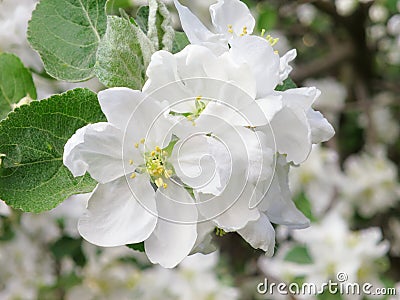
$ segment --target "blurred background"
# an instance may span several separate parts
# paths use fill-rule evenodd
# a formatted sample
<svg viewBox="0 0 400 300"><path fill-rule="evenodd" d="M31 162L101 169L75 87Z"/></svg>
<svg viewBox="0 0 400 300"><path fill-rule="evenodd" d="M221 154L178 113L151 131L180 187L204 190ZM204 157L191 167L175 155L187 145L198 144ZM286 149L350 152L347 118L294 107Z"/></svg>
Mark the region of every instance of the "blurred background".
<svg viewBox="0 0 400 300"><path fill-rule="evenodd" d="M257 21L257 35L264 31L280 41L274 46L281 55L295 47L298 54L291 77L298 86L315 86L323 92L315 105L332 123L336 131L335 137L326 144L314 148L307 162L300 167L293 166L290 175L291 191L297 205L313 223L309 229L292 231L284 227L277 227L277 245L274 257L268 258L260 251L254 250L235 233L214 237L220 251L207 256L198 254L188 258L177 269L167 270L150 264L144 254L125 248L101 249L82 241L76 229L76 223L86 204L87 195L72 197L54 210L40 215L24 213L10 209L0 200L0 300L17 299L200 299L364 299L354 295L331 295L305 296L263 295L257 292L257 286L267 278L271 282L322 283L335 280L340 272L345 272L349 282L370 283L376 288L397 288L397 295L370 297L380 299L400 299L400 186L398 174L400 163L400 0L315 0L306 1L274 0L261 1L245 0ZM103 88L96 80L77 84L54 81L46 75L39 57L30 47L26 39L27 24L37 0L0 0L0 52L13 52L32 70L40 99L79 86L84 86L96 91ZM210 20L208 8L215 0L181 0L207 24ZM109 9L117 11L121 7L134 16L139 6L146 5L147 1L115 0L109 2ZM179 29L180 25L171 1L165 1L171 9L175 26Z"/></svg>

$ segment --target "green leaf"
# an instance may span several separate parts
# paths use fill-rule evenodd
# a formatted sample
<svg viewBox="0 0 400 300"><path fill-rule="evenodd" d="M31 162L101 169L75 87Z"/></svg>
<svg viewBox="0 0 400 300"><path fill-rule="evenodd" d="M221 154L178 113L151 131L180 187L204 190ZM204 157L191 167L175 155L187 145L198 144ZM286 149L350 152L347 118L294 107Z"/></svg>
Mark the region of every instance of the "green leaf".
<svg viewBox="0 0 400 300"><path fill-rule="evenodd" d="M95 70L98 77L101 82L108 87L116 87L120 86L127 87L134 89L141 89L146 79L146 70L152 54L155 52L153 45L140 28L126 19L115 16L108 16L107 21L107 30L98 50L97 57L97 62Z"/></svg>
<svg viewBox="0 0 400 300"><path fill-rule="evenodd" d="M278 85L275 90L278 91L285 91L289 89L297 88L297 86L293 81L291 78L287 78L283 83L282 85Z"/></svg>
<svg viewBox="0 0 400 300"><path fill-rule="evenodd" d="M163 50L170 51L172 50L175 32L171 24L171 17L169 12L165 4L158 0L149 0L148 30L147 35L152 42L156 50Z"/></svg>
<svg viewBox="0 0 400 300"><path fill-rule="evenodd" d="M62 258L67 257L71 257L78 266L84 266L86 262L86 259L82 249L82 239L75 239L70 237L64 236L53 244L50 249L56 260L61 261Z"/></svg>
<svg viewBox="0 0 400 300"><path fill-rule="evenodd" d="M309 254L307 248L303 246L296 246L290 250L286 255L284 259L286 261L292 262L300 264L311 264L313 263L312 259Z"/></svg>
<svg viewBox="0 0 400 300"><path fill-rule="evenodd" d="M125 245L129 248L140 252L145 252L144 243L145 242L140 242L142 243L133 244Z"/></svg>
<svg viewBox="0 0 400 300"><path fill-rule="evenodd" d="M63 156L64 146L70 137L80 128L90 123L106 121L99 105L96 94L86 89L75 89L66 93L54 96L45 100L33 102L29 105L24 105L9 114L7 118L0 123L0 152L3 156L0 168L0 196L8 205L24 211L39 212L52 209L71 195L81 193L91 192L97 183L87 175L79 178L74 178L67 168L63 166Z"/></svg>
<svg viewBox="0 0 400 300"><path fill-rule="evenodd" d="M0 120L5 118L10 111L13 110L15 104L19 102L23 98L28 96L32 99L36 99L37 95L30 71L26 68L18 57L12 54L2 53L0 55Z"/></svg>
<svg viewBox="0 0 400 300"><path fill-rule="evenodd" d="M150 9L149 6L141 6L137 12L136 18L136 22L142 31L147 35L148 31L148 21L149 13Z"/></svg>
<svg viewBox="0 0 400 300"><path fill-rule="evenodd" d="M312 222L316 222L317 220L314 216L312 212L312 208L311 204L309 200L304 193L301 193L295 200L296 207Z"/></svg>
<svg viewBox="0 0 400 300"><path fill-rule="evenodd" d="M127 9L131 8L133 3L132 2L131 0L107 0L106 5L106 14L109 15L119 15L119 10L122 9Z"/></svg>
<svg viewBox="0 0 400 300"><path fill-rule="evenodd" d="M34 49L38 51L44 63L46 71L54 78L73 82L86 80L94 76L93 68L96 62L96 54L99 43L106 29L105 0L41 0L32 14L32 18L29 23L28 32L28 39Z"/></svg>
<svg viewBox="0 0 400 300"><path fill-rule="evenodd" d="M174 54L179 52L185 48L186 46L190 44L189 39L188 41L187 35L183 32L176 32L175 34L175 38L173 44L172 53Z"/></svg>

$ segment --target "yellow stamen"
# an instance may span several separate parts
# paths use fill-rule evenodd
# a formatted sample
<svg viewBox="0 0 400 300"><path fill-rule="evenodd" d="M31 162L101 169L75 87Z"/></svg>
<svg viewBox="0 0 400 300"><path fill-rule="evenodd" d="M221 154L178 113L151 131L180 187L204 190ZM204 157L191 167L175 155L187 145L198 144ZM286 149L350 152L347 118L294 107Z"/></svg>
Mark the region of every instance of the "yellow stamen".
<svg viewBox="0 0 400 300"><path fill-rule="evenodd" d="M150 155L154 157L156 153L157 152L153 151L150 153L152 154Z"/></svg>
<svg viewBox="0 0 400 300"><path fill-rule="evenodd" d="M244 26L241 34L239 35L242 36L247 35L248 34L247 27L248 26Z"/></svg>
<svg viewBox="0 0 400 300"><path fill-rule="evenodd" d="M141 144L144 144L145 143L145 139L143 137L140 141Z"/></svg>
<svg viewBox="0 0 400 300"><path fill-rule="evenodd" d="M133 160L129 160L129 164L132 165L134 164L134 161Z"/></svg>
<svg viewBox="0 0 400 300"><path fill-rule="evenodd" d="M155 180L155 182L156 186L159 187L163 186L164 184L164 182L162 178L161 177Z"/></svg>
<svg viewBox="0 0 400 300"><path fill-rule="evenodd" d="M198 101L200 101L202 98L202 96L197 96L196 99Z"/></svg>
<svg viewBox="0 0 400 300"><path fill-rule="evenodd" d="M162 152L163 156L168 156L170 154L166 151L164 151Z"/></svg>
<svg viewBox="0 0 400 300"><path fill-rule="evenodd" d="M233 26L232 25L228 25L228 31L229 33L233 33Z"/></svg>
<svg viewBox="0 0 400 300"><path fill-rule="evenodd" d="M168 185L167 183L164 183L163 186L164 189L167 189Z"/></svg>
<svg viewBox="0 0 400 300"><path fill-rule="evenodd" d="M137 174L136 176L136 173L132 173L130 177L132 179L136 178Z"/></svg>
<svg viewBox="0 0 400 300"><path fill-rule="evenodd" d="M265 29L262 29L261 33L261 37L263 37L265 35L266 31Z"/></svg>
<svg viewBox="0 0 400 300"><path fill-rule="evenodd" d="M155 151L160 152L161 152L161 148L158 146L156 146L155 149Z"/></svg>
<svg viewBox="0 0 400 300"><path fill-rule="evenodd" d="M137 144L136 142L134 146L136 147L134 148L136 148L140 147L139 146L138 142Z"/></svg>

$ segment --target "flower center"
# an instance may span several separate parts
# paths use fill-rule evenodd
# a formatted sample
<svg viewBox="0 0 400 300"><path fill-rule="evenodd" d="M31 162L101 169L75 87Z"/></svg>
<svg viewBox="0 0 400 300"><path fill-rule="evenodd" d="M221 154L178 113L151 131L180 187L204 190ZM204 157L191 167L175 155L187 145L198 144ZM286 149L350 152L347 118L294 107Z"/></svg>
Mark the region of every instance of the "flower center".
<svg viewBox="0 0 400 300"><path fill-rule="evenodd" d="M136 172L141 173L149 173L151 180L158 188L163 187L165 190L168 186L168 184L164 182L174 174L172 165L168 163L169 152L157 146L152 151L144 152L144 164L140 165L136 170L131 176L133 180L136 176ZM140 142L140 144L144 144L145 140L143 138ZM135 143L135 148L139 148L139 143ZM128 162L132 165L135 163L131 160Z"/></svg>
<svg viewBox="0 0 400 300"><path fill-rule="evenodd" d="M194 127L196 125L195 120L196 119L198 118L205 109L207 105L207 103L203 101L200 101L204 98L201 96L197 96L195 99L195 109L194 111L187 114L186 115L187 120L191 121L193 124Z"/></svg>
<svg viewBox="0 0 400 300"><path fill-rule="evenodd" d="M242 29L242 33L239 35L242 36L247 35L248 34L248 30L247 26L244 26ZM234 33L233 26L234 25L228 25L228 33L232 34Z"/></svg>

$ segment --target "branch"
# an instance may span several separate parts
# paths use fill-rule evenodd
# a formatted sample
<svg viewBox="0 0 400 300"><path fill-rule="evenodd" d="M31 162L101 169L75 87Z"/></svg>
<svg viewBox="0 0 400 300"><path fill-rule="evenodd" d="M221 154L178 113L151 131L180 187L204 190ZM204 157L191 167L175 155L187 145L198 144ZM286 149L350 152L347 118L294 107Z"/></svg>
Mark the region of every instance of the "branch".
<svg viewBox="0 0 400 300"><path fill-rule="evenodd" d="M297 66L291 76L295 82L301 82L308 78L313 77L331 69L334 68L342 62L349 59L353 57L355 53L354 46L350 43L345 44L339 44L326 55L311 62L310 63Z"/></svg>

